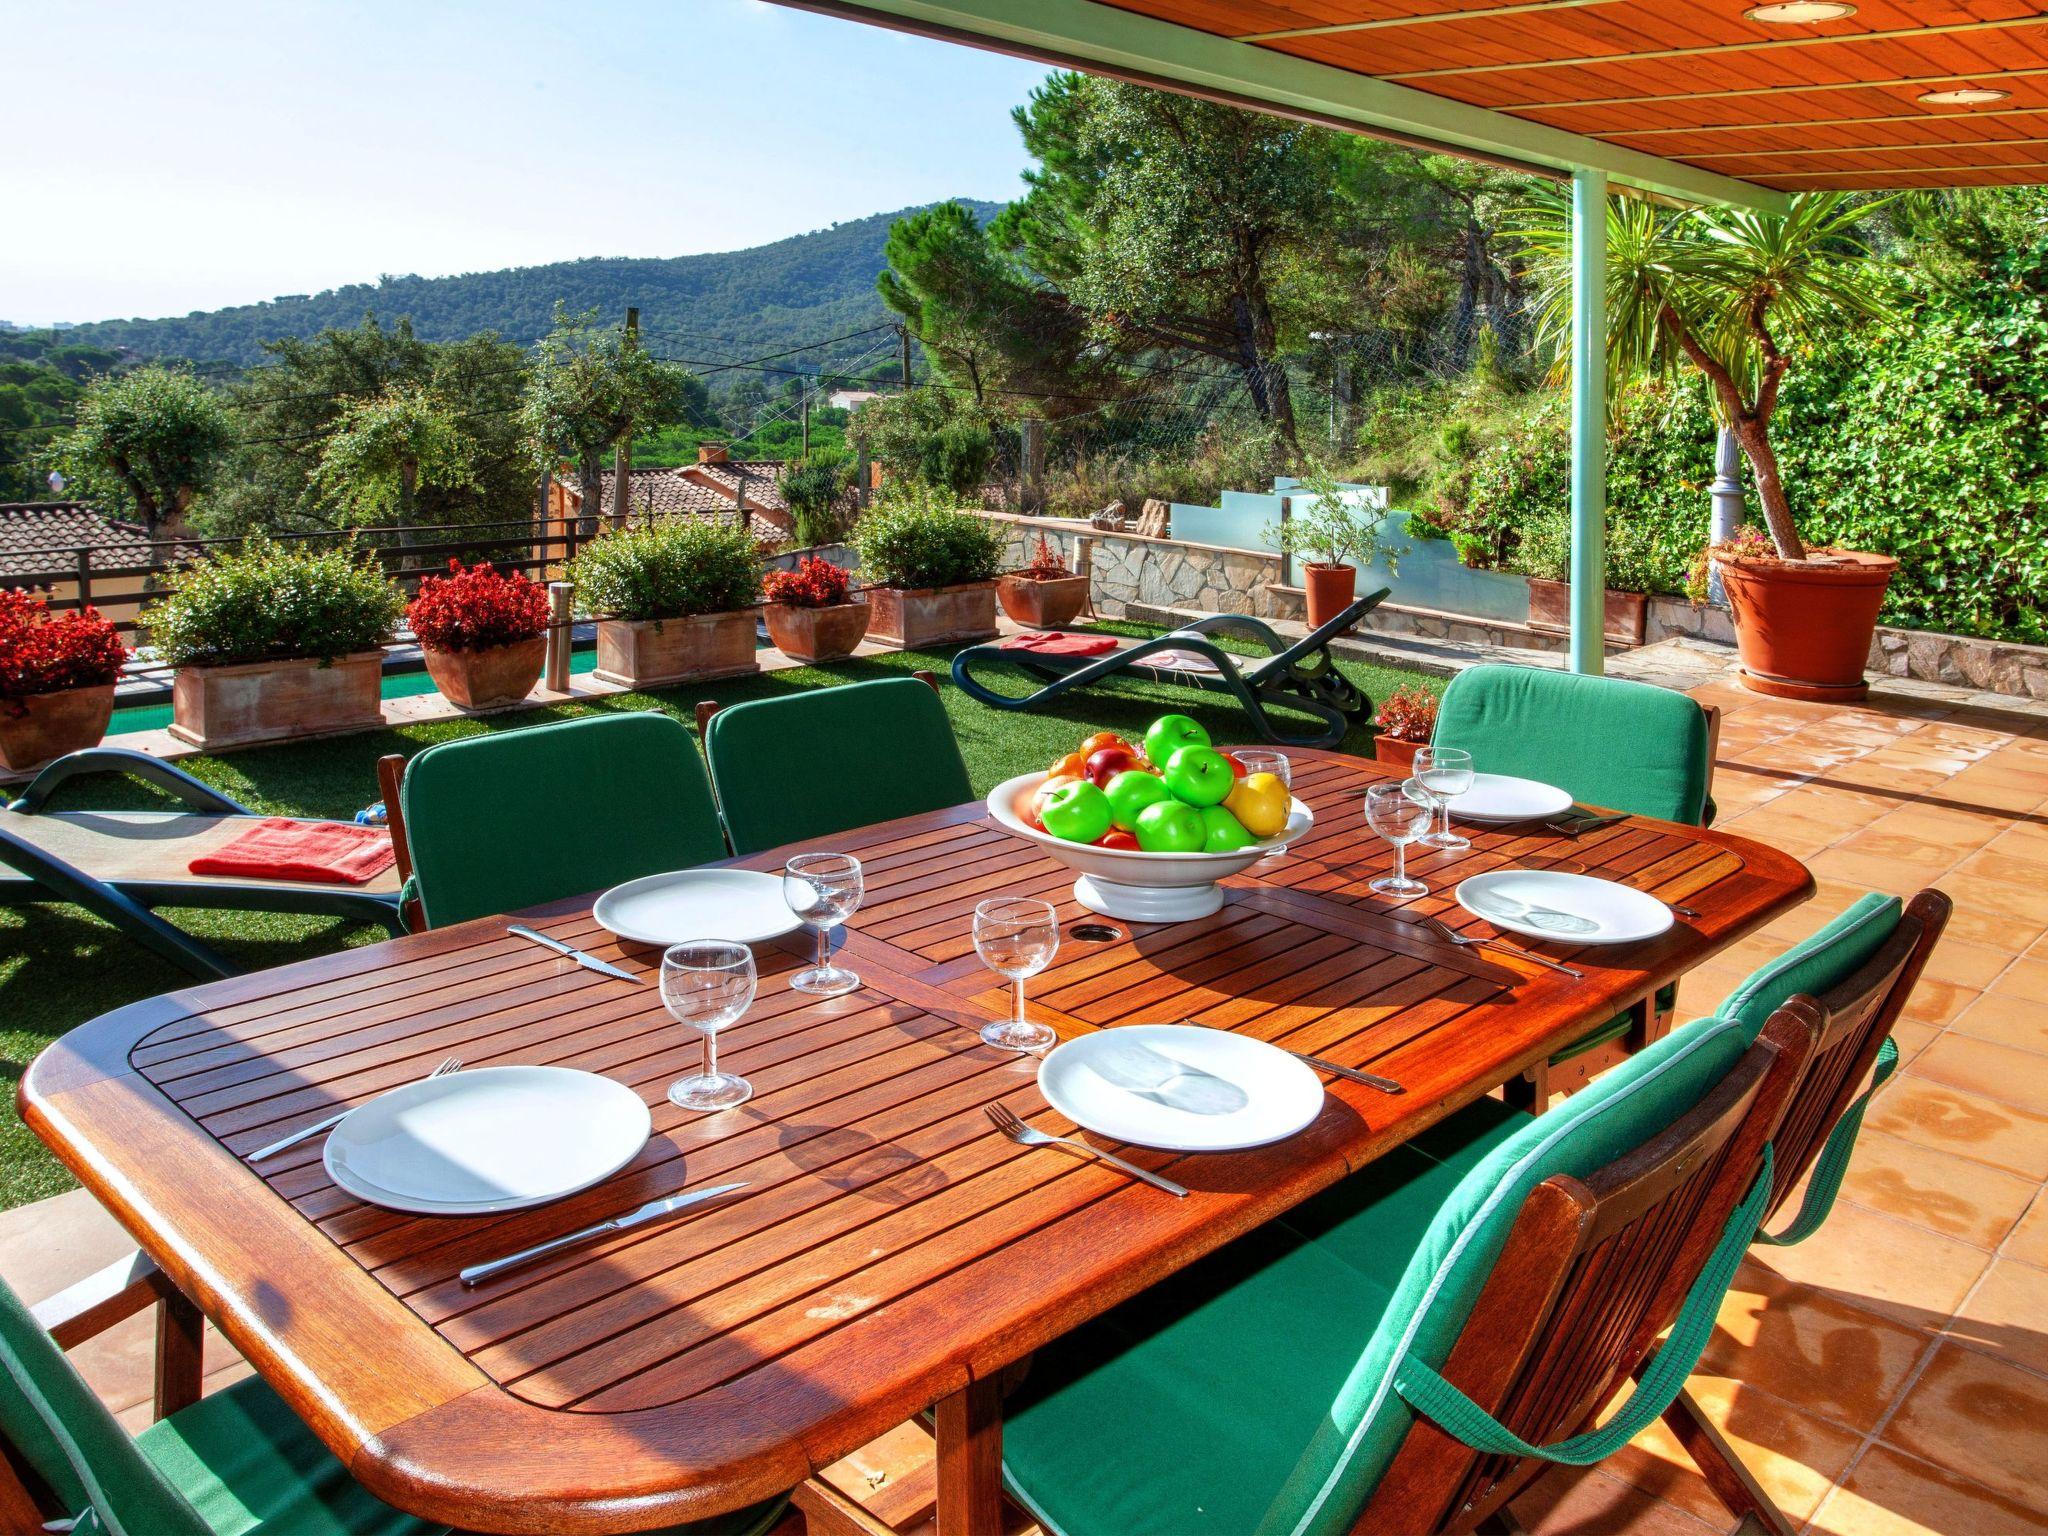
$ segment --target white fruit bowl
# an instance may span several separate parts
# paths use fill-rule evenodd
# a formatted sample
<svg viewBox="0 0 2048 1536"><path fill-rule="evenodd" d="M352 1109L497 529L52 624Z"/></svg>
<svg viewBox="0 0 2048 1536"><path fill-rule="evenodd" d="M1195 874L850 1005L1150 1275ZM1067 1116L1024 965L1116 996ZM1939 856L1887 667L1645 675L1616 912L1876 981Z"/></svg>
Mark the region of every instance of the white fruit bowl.
<svg viewBox="0 0 2048 1536"><path fill-rule="evenodd" d="M1216 882L1243 870L1282 845L1299 841L1313 826L1313 815L1300 799L1292 799L1288 822L1282 833L1231 853L1177 853L1111 849L1065 841L1027 823L1021 813L1048 775L1034 772L1005 781L991 790L986 804L991 817L1004 829L1037 845L1079 873L1073 891L1080 904L1101 914L1133 922L1166 923L1191 920L1220 910L1224 897Z"/></svg>

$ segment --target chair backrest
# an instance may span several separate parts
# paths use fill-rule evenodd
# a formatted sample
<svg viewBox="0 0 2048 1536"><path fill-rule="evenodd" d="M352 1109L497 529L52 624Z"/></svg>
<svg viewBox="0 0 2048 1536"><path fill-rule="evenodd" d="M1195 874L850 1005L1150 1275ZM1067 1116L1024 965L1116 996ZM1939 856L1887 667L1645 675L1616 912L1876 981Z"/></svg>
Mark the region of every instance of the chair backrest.
<svg viewBox="0 0 2048 1536"><path fill-rule="evenodd" d="M1698 704L1684 694L1642 683L1519 666L1483 664L1459 673L1445 690L1433 737L1434 744L1470 751L1475 770L1537 779L1564 788L1580 801L1690 825L1703 824L1712 769L1710 720Z"/></svg>
<svg viewBox="0 0 2048 1536"><path fill-rule="evenodd" d="M65 1516L81 1514L90 1506L110 1536L212 1536L211 1528L141 1452L13 1292L0 1283L0 1434L11 1461L43 1486L35 1490ZM17 1517L2 1503L11 1530ZM0 1481L9 1469L0 1466Z"/></svg>
<svg viewBox="0 0 2048 1536"><path fill-rule="evenodd" d="M932 687L907 677L841 685L720 708L710 719L704 736L705 754L734 852L743 855L913 814L954 806L975 798L971 782L943 705Z"/></svg>
<svg viewBox="0 0 2048 1536"><path fill-rule="evenodd" d="M1773 1210L1782 1204L1815 1161L1862 1086L1922 972L1953 908L1949 897L1929 888L1903 906L1896 897L1868 894L1822 928L1754 972L1724 1000L1716 1012L1756 1033L1776 1010L1795 998L1813 998L1825 1012L1826 1023L1775 1141L1777 1172Z"/></svg>
<svg viewBox="0 0 2048 1536"><path fill-rule="evenodd" d="M1440 1374L1517 1434L1540 1446L1582 1430L1668 1327L1764 1167L1765 1148L1810 1047L1817 1012L1799 1004L1753 1044L1734 1021L1704 1019L1666 1036L1505 1140L1471 1171L1436 1212L1376 1331L1261 1531L1299 1536L1469 1528L1526 1484L1541 1463L1473 1450L1415 1412L1395 1383L1417 1362Z"/></svg>
<svg viewBox="0 0 2048 1536"><path fill-rule="evenodd" d="M407 764L399 801L416 887L427 924L437 927L589 892L653 873L685 868L726 856L704 768L686 726L662 713L603 714L440 744L421 752Z"/></svg>

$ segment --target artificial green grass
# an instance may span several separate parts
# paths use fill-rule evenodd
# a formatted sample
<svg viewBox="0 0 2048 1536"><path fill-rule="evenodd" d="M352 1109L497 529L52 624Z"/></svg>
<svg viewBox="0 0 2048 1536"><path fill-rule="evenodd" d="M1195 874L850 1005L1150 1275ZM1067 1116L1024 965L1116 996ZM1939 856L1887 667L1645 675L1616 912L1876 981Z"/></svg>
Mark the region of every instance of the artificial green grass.
<svg viewBox="0 0 2048 1536"><path fill-rule="evenodd" d="M952 651L906 652L738 679L472 720L460 719L179 761L179 766L259 812L344 819L378 798L374 765L380 757L487 731L517 729L599 711L660 709L694 727L694 705L706 697L727 704L927 668L947 678ZM132 1001L192 984L193 979L74 906L52 905L0 909L0 1070L11 1084L48 1041L85 1020ZM1126 680L1066 696L1046 712L1008 713L976 703L948 683L940 690L978 794L1010 776L1044 768L1098 729L1135 736L1159 714L1174 710L1194 716L1222 743L1247 743L1255 739L1240 709L1225 695ZM254 970L380 939L382 929L323 918L183 909L167 914L245 969ZM0 1110L0 1210L68 1189L73 1180L20 1121L10 1092ZM68 787L57 808L140 808L162 803L155 793L125 780L105 778ZM1345 661L1341 668L1376 702L1401 685L1440 691L1442 681L1405 671ZM1368 734L1354 729L1343 749L1369 754ZM1098 626L1119 634L1152 634L1158 631L1119 623ZM547 792L536 787L531 815L548 815ZM862 750L888 752L888 741L855 744Z"/></svg>

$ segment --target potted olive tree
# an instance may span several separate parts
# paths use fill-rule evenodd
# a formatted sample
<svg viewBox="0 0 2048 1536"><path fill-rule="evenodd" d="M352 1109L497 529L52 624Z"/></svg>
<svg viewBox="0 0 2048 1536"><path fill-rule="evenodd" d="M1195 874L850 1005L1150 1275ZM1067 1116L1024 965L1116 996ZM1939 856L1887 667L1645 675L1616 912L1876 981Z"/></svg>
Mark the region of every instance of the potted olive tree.
<svg viewBox="0 0 2048 1536"><path fill-rule="evenodd" d="M811 554L802 558L794 571L769 571L764 583L764 616L772 642L787 656L805 662L836 660L851 655L868 631L871 610L868 604L851 599L849 572L832 562Z"/></svg>
<svg viewBox="0 0 2048 1536"><path fill-rule="evenodd" d="M1330 470L1312 460L1290 502L1306 502L1306 510L1266 529L1265 536L1288 554L1308 556L1303 571L1308 626L1313 629L1339 616L1355 597L1357 568L1384 558L1391 569L1400 550L1382 544L1388 508L1365 506L1338 486Z"/></svg>
<svg viewBox="0 0 2048 1536"><path fill-rule="evenodd" d="M943 507L928 494L911 493L869 512L856 527L854 538L867 588L871 638L905 649L987 638L997 634L995 580L1001 565L1001 535L983 518Z"/></svg>
<svg viewBox="0 0 2048 1536"><path fill-rule="evenodd" d="M1003 575L998 582L997 595L1004 612L1015 622L1031 629L1059 629L1073 622L1087 604L1090 593L1090 578L1075 573L1041 532L1029 564Z"/></svg>
<svg viewBox="0 0 2048 1536"><path fill-rule="evenodd" d="M0 768L24 773L54 758L99 744L109 723L117 682L128 653L113 624L91 606L53 616L45 599L17 589L0 592Z"/></svg>
<svg viewBox="0 0 2048 1536"><path fill-rule="evenodd" d="M595 676L602 681L639 688L757 672L755 610L761 599L761 571L755 542L737 522L674 516L607 532L585 547L569 565L583 608L599 616Z"/></svg>
<svg viewBox="0 0 2048 1536"><path fill-rule="evenodd" d="M408 624L421 646L426 667L443 696L466 711L512 704L525 697L539 680L544 667L549 608L546 590L520 572L500 573L487 563L466 568L458 560L450 559L448 576L425 576L407 611Z"/></svg>
<svg viewBox="0 0 2048 1536"><path fill-rule="evenodd" d="M1638 199L1610 199L1607 213L1609 378L1616 387L1690 368L1707 380L1720 426L1736 438L1748 463L1769 538L1734 539L1705 551L1728 596L1746 687L1766 694L1814 700L1854 700L1868 693L1864 672L1879 612L1897 563L1890 554L1808 547L1797 529L1770 433L1783 382L1802 342L1883 318L1892 311L1888 287L1856 229L1884 200L1859 202L1846 192L1796 194L1782 216L1712 206L1671 210ZM1543 330L1566 359L1571 307L1569 218L1562 197L1550 196L1521 231L1536 254Z"/></svg>

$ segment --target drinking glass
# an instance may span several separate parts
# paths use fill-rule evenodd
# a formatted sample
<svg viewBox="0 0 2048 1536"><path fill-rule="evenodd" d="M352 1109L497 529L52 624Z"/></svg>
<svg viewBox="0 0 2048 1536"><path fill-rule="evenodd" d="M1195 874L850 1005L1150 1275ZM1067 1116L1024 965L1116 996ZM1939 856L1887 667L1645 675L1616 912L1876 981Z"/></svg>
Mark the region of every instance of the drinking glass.
<svg viewBox="0 0 2048 1536"><path fill-rule="evenodd" d="M857 910L863 895L862 867L855 857L828 852L796 856L785 864L783 883L784 899L797 917L818 930L817 963L795 974L789 982L794 990L830 997L852 991L860 985L858 974L831 964L828 932Z"/></svg>
<svg viewBox="0 0 2048 1536"><path fill-rule="evenodd" d="M704 1034L706 1067L702 1074L677 1080L668 1090L669 1102L690 1110L719 1110L739 1104L752 1097L752 1086L743 1078L717 1070L716 1032L743 1017L755 998L757 986L756 964L751 949L742 943L702 939L672 946L663 955L660 982L663 1004L677 1021Z"/></svg>
<svg viewBox="0 0 2048 1536"><path fill-rule="evenodd" d="M1249 749L1233 749L1232 754L1242 766L1247 777L1257 773L1270 773L1291 789L1291 773L1288 760L1283 753L1263 748ZM1287 851L1287 843L1281 842L1266 850L1263 858L1273 858Z"/></svg>
<svg viewBox="0 0 2048 1536"><path fill-rule="evenodd" d="M1472 846L1469 839L1451 830L1450 801L1473 787L1474 773L1470 753L1457 748L1425 746L1417 750L1413 764L1414 777L1442 814L1441 829L1429 832L1418 840L1421 845L1443 850L1462 850Z"/></svg>
<svg viewBox="0 0 2048 1536"><path fill-rule="evenodd" d="M1044 1050L1058 1040L1055 1031L1045 1024L1028 1022L1025 1017L1025 981L1050 965L1059 945L1057 914L1049 902L1026 898L995 898L979 903L973 917L973 940L981 961L1013 983L1015 1004L1011 1019L984 1025L979 1034L984 1043L1003 1049L1027 1052Z"/></svg>
<svg viewBox="0 0 2048 1536"><path fill-rule="evenodd" d="M1409 788L1413 781L1389 782L1371 784L1366 791L1367 820L1374 831L1394 845L1396 856L1395 873L1371 880L1368 888L1378 893L1411 898L1429 893L1426 885L1405 875L1405 847L1424 833L1434 816L1434 808L1427 794L1410 795Z"/></svg>

